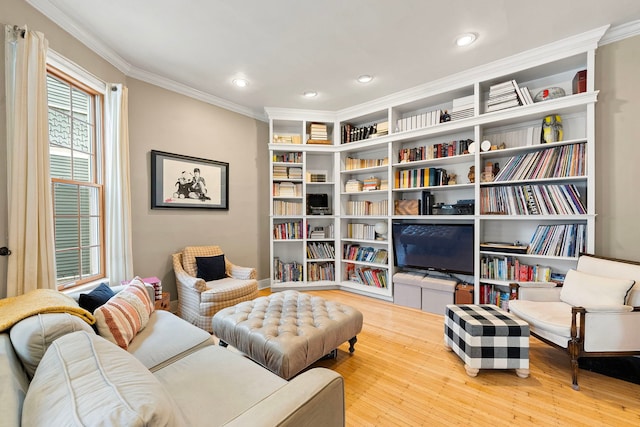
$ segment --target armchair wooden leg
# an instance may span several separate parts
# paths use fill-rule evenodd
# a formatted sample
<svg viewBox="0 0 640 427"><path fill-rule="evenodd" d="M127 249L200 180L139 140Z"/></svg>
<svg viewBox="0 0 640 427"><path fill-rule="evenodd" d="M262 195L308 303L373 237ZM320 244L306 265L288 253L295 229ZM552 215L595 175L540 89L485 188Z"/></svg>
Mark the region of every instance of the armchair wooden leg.
<svg viewBox="0 0 640 427"><path fill-rule="evenodd" d="M569 343L569 352L571 360L572 380L572 388L575 390L579 390L578 379L578 374L579 368L578 359L579 347L577 342L571 341Z"/></svg>

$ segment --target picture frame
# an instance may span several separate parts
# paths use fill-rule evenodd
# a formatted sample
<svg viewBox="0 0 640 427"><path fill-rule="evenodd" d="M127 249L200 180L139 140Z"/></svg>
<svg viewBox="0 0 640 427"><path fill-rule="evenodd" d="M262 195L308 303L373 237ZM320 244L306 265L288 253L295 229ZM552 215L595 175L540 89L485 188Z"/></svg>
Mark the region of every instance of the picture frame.
<svg viewBox="0 0 640 427"><path fill-rule="evenodd" d="M151 150L151 209L173 208L190 209L208 209L229 210L229 163L154 150Z"/></svg>

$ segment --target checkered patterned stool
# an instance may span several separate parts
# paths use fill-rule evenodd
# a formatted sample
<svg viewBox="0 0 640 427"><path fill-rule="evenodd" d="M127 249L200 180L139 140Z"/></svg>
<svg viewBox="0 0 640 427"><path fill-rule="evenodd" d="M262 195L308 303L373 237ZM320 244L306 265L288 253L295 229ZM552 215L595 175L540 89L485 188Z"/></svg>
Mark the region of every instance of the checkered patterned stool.
<svg viewBox="0 0 640 427"><path fill-rule="evenodd" d="M529 325L524 321L494 305L446 305L444 336L445 346L456 353L465 363L465 368L468 375L474 378L478 373L479 369L515 369L518 376L526 379L529 375Z"/></svg>

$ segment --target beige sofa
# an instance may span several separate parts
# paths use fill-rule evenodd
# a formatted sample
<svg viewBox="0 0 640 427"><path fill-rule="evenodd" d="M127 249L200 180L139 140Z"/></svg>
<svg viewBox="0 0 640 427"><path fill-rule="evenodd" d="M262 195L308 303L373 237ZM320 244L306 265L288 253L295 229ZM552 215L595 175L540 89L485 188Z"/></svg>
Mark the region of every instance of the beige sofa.
<svg viewBox="0 0 640 427"><path fill-rule="evenodd" d="M215 345L211 335L166 311L153 311L146 327L136 335L126 351L96 335L84 320L66 313L39 314L22 320L0 336L0 426L64 425L245 426L344 426L344 386L342 377L333 371L322 368L311 369L288 381L284 380L241 355Z"/></svg>

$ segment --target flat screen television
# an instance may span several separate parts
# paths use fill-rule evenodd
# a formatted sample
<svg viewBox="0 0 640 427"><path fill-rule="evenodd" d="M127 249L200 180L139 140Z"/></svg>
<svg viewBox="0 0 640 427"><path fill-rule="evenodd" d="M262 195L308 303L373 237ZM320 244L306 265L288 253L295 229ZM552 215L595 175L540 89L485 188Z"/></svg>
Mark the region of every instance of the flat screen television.
<svg viewBox="0 0 640 427"><path fill-rule="evenodd" d="M392 227L392 236L395 265L400 268L412 268L435 271L473 275L474 269L474 224L437 224L393 222Z"/></svg>

